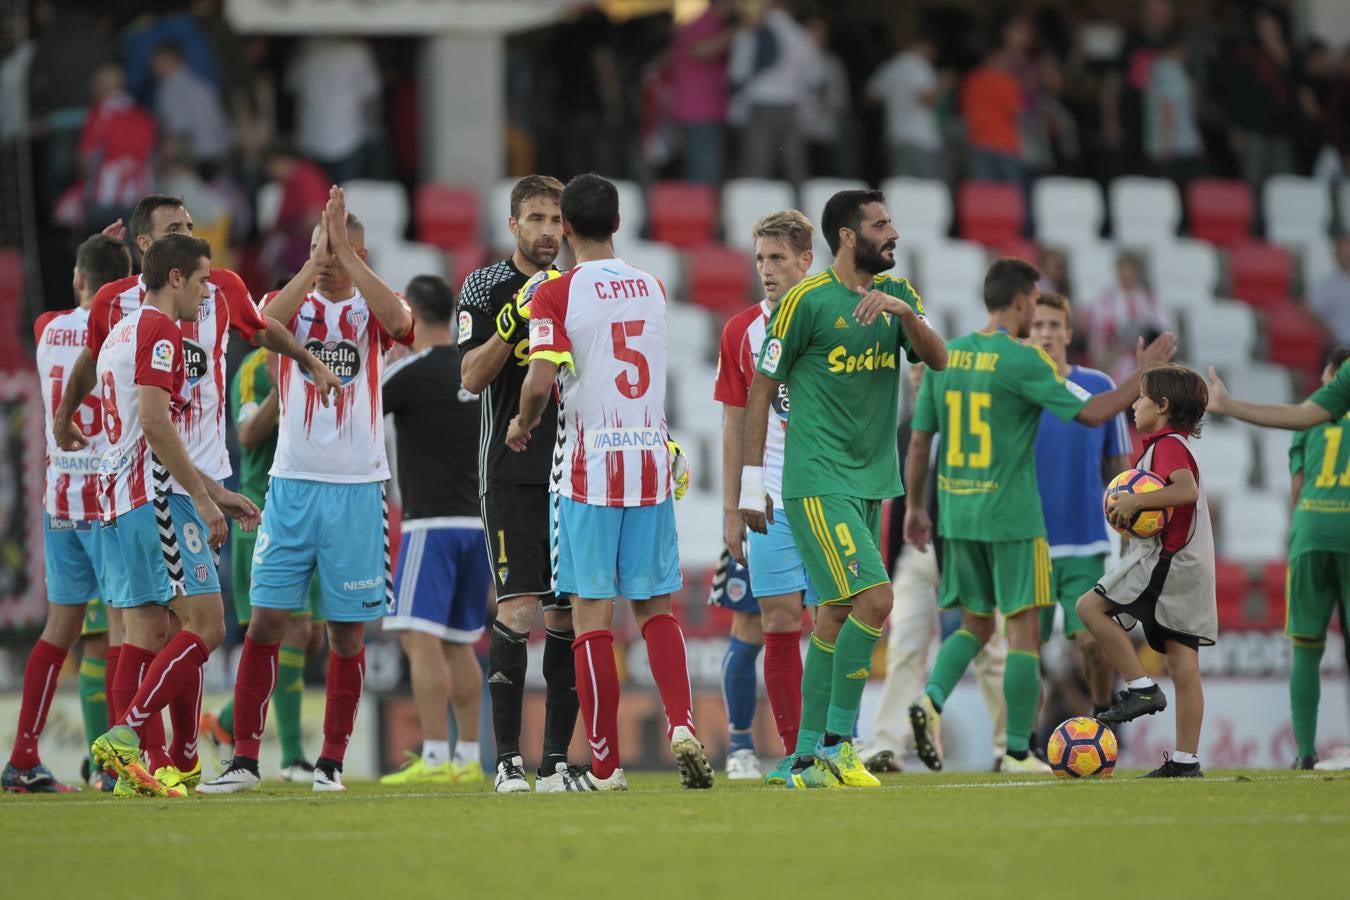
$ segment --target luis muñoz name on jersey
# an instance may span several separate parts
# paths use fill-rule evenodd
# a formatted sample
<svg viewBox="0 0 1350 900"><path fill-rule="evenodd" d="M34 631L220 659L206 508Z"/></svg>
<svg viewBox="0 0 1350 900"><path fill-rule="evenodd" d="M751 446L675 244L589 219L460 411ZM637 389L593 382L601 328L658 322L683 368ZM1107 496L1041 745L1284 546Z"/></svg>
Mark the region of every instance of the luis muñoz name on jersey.
<svg viewBox="0 0 1350 900"><path fill-rule="evenodd" d="M326 364L340 380L344 386L354 380L360 372L361 364L358 348L352 341L346 340L323 342L317 339L311 339L305 342L305 348ZM305 371L304 378L312 382L311 376Z"/></svg>
<svg viewBox="0 0 1350 900"><path fill-rule="evenodd" d="M654 449L664 446L665 440L662 432L658 429L646 428L607 428L585 432L585 439L587 449L593 452L607 452L631 449Z"/></svg>
<svg viewBox="0 0 1350 900"><path fill-rule="evenodd" d="M850 354L847 348L841 345L834 348L827 356L828 370L831 374L848 373L886 369L897 369L897 354L883 349L879 342L860 354Z"/></svg>

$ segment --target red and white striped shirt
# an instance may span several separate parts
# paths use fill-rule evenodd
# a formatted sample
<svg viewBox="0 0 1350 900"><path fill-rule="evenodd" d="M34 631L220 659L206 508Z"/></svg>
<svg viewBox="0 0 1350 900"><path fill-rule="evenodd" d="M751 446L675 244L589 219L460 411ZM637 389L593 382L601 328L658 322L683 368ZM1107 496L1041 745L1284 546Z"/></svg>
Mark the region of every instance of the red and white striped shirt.
<svg viewBox="0 0 1350 900"><path fill-rule="evenodd" d="M208 279L208 298L202 303L196 320L179 322L183 343L187 405L179 428L193 463L205 473L219 481L229 477L231 470L226 442L227 383L225 359L230 329L237 330L247 341L266 328L266 321L239 276L231 270L213 268ZM104 286L95 296L90 312L87 344L95 360L108 333L125 315L141 306L146 291L141 276L130 276Z"/></svg>
<svg viewBox="0 0 1350 900"><path fill-rule="evenodd" d="M583 262L559 278L540 284L531 303L530 355L560 362L560 425L551 490L582 504L613 507L650 506L662 503L670 493L671 481L665 413L666 371L666 311L664 290L658 279L617 259Z"/></svg>
<svg viewBox="0 0 1350 900"><path fill-rule="evenodd" d="M74 417L75 424L88 441L88 447L77 451L65 451L56 445L54 433L54 415L64 393L66 380L85 342L89 311L83 308L43 313L35 323L36 361L43 391L46 445L46 476L45 509L52 518L75 521L91 521L99 518L99 461L108 444L103 432L102 413L97 389L84 398Z"/></svg>
<svg viewBox="0 0 1350 900"><path fill-rule="evenodd" d="M125 314L105 338L96 364L103 419L103 429L109 444L101 463L103 518L109 521L147 503L155 497L154 459L143 429L140 407L139 387L146 384L169 392L175 422L181 431L186 373L183 335L173 320L154 307L142 306ZM166 485L167 489L182 492L175 482Z"/></svg>
<svg viewBox="0 0 1350 900"><path fill-rule="evenodd" d="M714 390L714 399L725 404L743 408L747 406L749 389L764 342L771 311L766 301L761 302L731 318L723 330L719 354L717 377ZM789 409L787 386L781 383L769 410L767 435L763 461L764 487L778 509L782 509L782 477Z"/></svg>

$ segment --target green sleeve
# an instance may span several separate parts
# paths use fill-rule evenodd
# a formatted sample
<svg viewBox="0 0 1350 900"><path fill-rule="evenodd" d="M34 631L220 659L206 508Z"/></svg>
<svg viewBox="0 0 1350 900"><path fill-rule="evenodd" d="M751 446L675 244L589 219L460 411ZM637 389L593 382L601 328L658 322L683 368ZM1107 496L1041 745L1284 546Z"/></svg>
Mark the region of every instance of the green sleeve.
<svg viewBox="0 0 1350 900"><path fill-rule="evenodd" d="M1294 434L1289 450L1289 470L1291 475L1304 471L1304 458L1308 432L1301 431Z"/></svg>
<svg viewBox="0 0 1350 900"><path fill-rule="evenodd" d="M786 381L793 366L809 346L814 325L814 304L810 303L806 291L800 292L791 289L774 311L770 319L764 344L758 357L757 370L768 377L780 382Z"/></svg>
<svg viewBox="0 0 1350 900"><path fill-rule="evenodd" d="M883 291L904 301L920 315L924 315L924 307L920 297L907 279L884 275L876 277L877 287ZM908 361L914 363L920 361L917 352L913 347L904 328L900 327L898 331L898 346L905 351Z"/></svg>
<svg viewBox="0 0 1350 900"><path fill-rule="evenodd" d="M1018 348L1013 354L1016 361L1011 371L1003 370L1010 379L1010 387L1026 400L1051 412L1063 421L1072 421L1091 398L1091 394L1078 385L1060 375L1055 364L1041 348L1029 345L1014 345Z"/></svg>
<svg viewBox="0 0 1350 900"><path fill-rule="evenodd" d="M236 424L251 415L272 390L272 383L267 370L267 350L260 349L248 354L231 380L229 403L230 415Z"/></svg>
<svg viewBox="0 0 1350 900"><path fill-rule="evenodd" d="M938 388L935 383L941 379L932 371L924 373L917 397L915 410L911 423L911 430L937 434L940 430L940 422L938 414L936 396Z"/></svg>
<svg viewBox="0 0 1350 900"><path fill-rule="evenodd" d="M1350 365L1342 364L1335 378L1311 396L1312 402L1327 410L1331 415L1332 420L1341 419L1350 409Z"/></svg>

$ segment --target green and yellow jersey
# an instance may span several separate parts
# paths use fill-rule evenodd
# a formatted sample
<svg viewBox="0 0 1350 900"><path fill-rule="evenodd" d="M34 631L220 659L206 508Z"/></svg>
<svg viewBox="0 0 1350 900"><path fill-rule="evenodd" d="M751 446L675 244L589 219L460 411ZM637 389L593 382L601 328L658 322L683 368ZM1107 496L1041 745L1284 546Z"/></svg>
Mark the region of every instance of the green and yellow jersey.
<svg viewBox="0 0 1350 900"><path fill-rule="evenodd" d="M1038 347L1021 343L1002 330L991 333L975 332L949 341L947 369L925 373L912 423L913 430L942 434L938 455L939 533L944 537L991 542L1033 539L1046 534L1036 474L1035 441L1043 408L1065 421L1075 418L1091 396L1088 392L1060 375L1054 362Z"/></svg>
<svg viewBox="0 0 1350 900"><path fill-rule="evenodd" d="M1350 413L1344 413L1342 417L1295 434L1289 452L1290 473L1303 473L1303 483L1291 521L1289 548L1290 560L1311 550L1350 554ZM1350 371L1350 365L1343 365L1340 372Z"/></svg>
<svg viewBox="0 0 1350 900"><path fill-rule="evenodd" d="M839 281L832 268L800 282L787 293L773 312L756 368L764 375L787 384L792 416L787 431L783 480L784 499L837 495L866 499L885 499L903 494L896 447L900 382L899 356L903 353L913 362L918 359L898 318L885 313L865 328L852 317L861 295ZM878 274L872 287L897 297L922 314L922 301L906 279Z"/></svg>
<svg viewBox="0 0 1350 900"><path fill-rule="evenodd" d="M249 353L243 360L230 383L229 392L229 412L237 426L254 413L274 387L267 370L268 349L260 348ZM277 447L277 433L275 429L265 441L252 448L240 448L239 492L262 508L267 490L269 473Z"/></svg>
<svg viewBox="0 0 1350 900"><path fill-rule="evenodd" d="M1333 380L1322 387L1312 395L1311 400L1325 409L1330 413L1333 420L1341 419L1350 409L1350 365L1342 364Z"/></svg>

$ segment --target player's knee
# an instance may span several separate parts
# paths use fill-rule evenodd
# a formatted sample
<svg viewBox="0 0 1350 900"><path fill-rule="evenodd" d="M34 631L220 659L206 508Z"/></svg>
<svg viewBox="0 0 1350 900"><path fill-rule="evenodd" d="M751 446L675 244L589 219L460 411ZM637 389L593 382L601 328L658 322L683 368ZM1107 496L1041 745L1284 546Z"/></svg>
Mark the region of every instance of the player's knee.
<svg viewBox="0 0 1350 900"><path fill-rule="evenodd" d="M802 609L800 603L790 606L786 606L762 609L762 627L764 632L771 633L786 633L797 632L801 630Z"/></svg>
<svg viewBox="0 0 1350 900"><path fill-rule="evenodd" d="M219 647L224 642L225 634L225 628L223 620L211 620L197 626L196 632L201 641L212 651Z"/></svg>
<svg viewBox="0 0 1350 900"><path fill-rule="evenodd" d="M41 636L43 641L68 651L73 648L80 638L83 622L83 607L65 607L53 605Z"/></svg>
<svg viewBox="0 0 1350 900"><path fill-rule="evenodd" d="M354 656L364 648L364 623L344 623L330 622L328 626L330 646L335 654L342 656Z"/></svg>
<svg viewBox="0 0 1350 900"><path fill-rule="evenodd" d="M1090 617L1094 617L1103 612L1104 599L1094 591L1089 591L1078 598L1075 604L1075 608L1080 617L1086 622Z"/></svg>
<svg viewBox="0 0 1350 900"><path fill-rule="evenodd" d="M566 609L556 609L546 610L544 614L545 628L552 632L570 632L574 631L572 612L570 608Z"/></svg>
<svg viewBox="0 0 1350 900"><path fill-rule="evenodd" d="M253 607L251 613L250 620L247 630L247 636L256 643L267 644L279 643L283 639L289 619L289 613L282 610L275 610L259 607Z"/></svg>
<svg viewBox="0 0 1350 900"><path fill-rule="evenodd" d="M968 614L963 617L962 629L970 633L982 646L988 642L994 633L994 616L977 616Z"/></svg>
<svg viewBox="0 0 1350 900"><path fill-rule="evenodd" d="M498 602L496 620L512 630L521 633L527 633L532 629L538 600L535 596L512 598Z"/></svg>
<svg viewBox="0 0 1350 900"><path fill-rule="evenodd" d="M734 612L733 617L731 635L744 642L754 644L759 644L763 642L763 628L760 615L753 613Z"/></svg>

